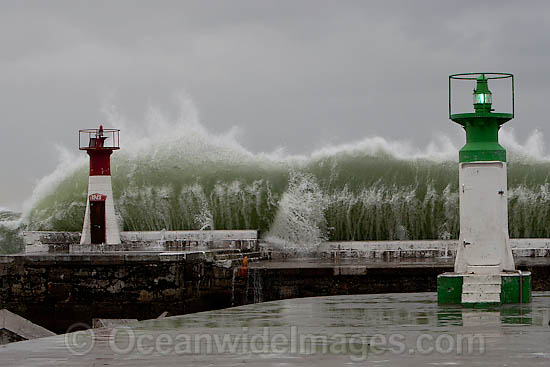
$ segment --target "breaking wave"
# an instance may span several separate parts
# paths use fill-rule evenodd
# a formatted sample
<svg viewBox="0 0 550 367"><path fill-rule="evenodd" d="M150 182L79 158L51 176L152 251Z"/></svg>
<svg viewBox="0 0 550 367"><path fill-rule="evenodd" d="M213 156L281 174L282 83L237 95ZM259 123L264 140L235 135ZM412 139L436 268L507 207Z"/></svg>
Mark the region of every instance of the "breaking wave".
<svg viewBox="0 0 550 367"><path fill-rule="evenodd" d="M324 240L450 239L458 237L458 146L443 136L422 150L400 141L389 141L381 137L369 137L357 142L326 147L306 155L290 155L280 151L254 154L238 143L236 128L221 134L208 133L200 123L195 107L189 100L183 100L178 118L168 118L152 107L142 125L131 123L109 110L104 125L122 128L122 149L114 153L112 159L113 187L120 225L124 230L229 229L259 229L262 236L276 242L312 246ZM518 143L511 130L502 130L501 142L509 151L509 228L511 237L550 237L550 159L544 155L543 140L540 132L534 132L525 144ZM33 230L56 230L81 231L87 188L87 156L59 147L60 161L57 169L39 182L30 199L24 204L23 227Z"/></svg>

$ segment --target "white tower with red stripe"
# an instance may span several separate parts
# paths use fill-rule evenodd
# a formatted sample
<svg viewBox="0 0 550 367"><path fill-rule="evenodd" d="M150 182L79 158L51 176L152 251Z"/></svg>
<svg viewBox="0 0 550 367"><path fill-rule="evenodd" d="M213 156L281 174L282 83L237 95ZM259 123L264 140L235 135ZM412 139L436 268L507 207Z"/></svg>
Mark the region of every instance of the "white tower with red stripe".
<svg viewBox="0 0 550 367"><path fill-rule="evenodd" d="M102 244L121 244L120 235L115 213L115 209L112 190L110 167L110 157L113 151L120 149L119 144L119 129L104 129L101 125L99 129L87 129L79 131L79 149L86 151L90 158L90 163L88 193L84 222L81 239L81 245Z"/></svg>

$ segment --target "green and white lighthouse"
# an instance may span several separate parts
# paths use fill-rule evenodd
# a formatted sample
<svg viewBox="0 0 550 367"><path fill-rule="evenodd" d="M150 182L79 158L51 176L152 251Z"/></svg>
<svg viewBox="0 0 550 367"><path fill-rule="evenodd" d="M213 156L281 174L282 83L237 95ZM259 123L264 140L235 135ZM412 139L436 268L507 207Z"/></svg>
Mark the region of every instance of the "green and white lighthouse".
<svg viewBox="0 0 550 367"><path fill-rule="evenodd" d="M498 133L501 125L514 118L514 78L512 74L492 73L452 74L449 78L449 118L463 127L466 133L466 143L459 153L459 184L460 234L453 273L441 274L438 278L438 303L443 304L462 304L466 306L493 305L512 303L530 302L531 294L531 284L530 273L516 271L510 245L508 230L507 178L506 151L498 142ZM452 113L452 81L476 81L473 96L474 112L462 113ZM511 113L494 112L489 84L490 79L510 79L511 83L512 109Z"/></svg>

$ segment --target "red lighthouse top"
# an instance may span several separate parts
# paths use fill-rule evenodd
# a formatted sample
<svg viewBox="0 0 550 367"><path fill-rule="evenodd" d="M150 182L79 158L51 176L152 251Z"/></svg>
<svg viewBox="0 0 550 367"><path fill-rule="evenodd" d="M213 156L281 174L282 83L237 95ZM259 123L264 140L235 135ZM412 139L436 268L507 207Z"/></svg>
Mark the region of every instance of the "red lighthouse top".
<svg viewBox="0 0 550 367"><path fill-rule="evenodd" d="M104 129L102 125L100 125L99 129L87 129L79 130L79 150L116 150L120 149L119 140L119 129Z"/></svg>
<svg viewBox="0 0 550 367"><path fill-rule="evenodd" d="M79 130L79 150L86 150L90 158L90 176L110 176L110 156L114 150L120 149L119 142L119 134L120 130L116 129L104 129L102 125L100 125L99 129L89 129Z"/></svg>

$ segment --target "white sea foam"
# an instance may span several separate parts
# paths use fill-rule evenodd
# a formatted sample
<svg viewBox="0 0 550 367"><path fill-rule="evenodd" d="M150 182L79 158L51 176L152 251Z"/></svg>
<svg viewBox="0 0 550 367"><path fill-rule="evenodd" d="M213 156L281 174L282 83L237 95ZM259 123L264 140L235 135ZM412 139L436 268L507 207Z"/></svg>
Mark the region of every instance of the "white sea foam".
<svg viewBox="0 0 550 367"><path fill-rule="evenodd" d="M429 143L424 150L414 147L412 143L408 141L391 141L379 136L374 137L368 137L356 142L330 146L325 147L315 151L310 154L311 159L316 159L329 157L341 154L354 155L360 154L363 155L374 155L378 153L383 153L398 159L412 160L423 159L437 162L457 160L459 147L455 146L449 137L441 136L436 140Z"/></svg>
<svg viewBox="0 0 550 367"><path fill-rule="evenodd" d="M507 150L513 161L514 160L524 160L538 162L546 162L550 161L550 156L545 153L544 135L538 130L533 130L522 145L518 140L515 135L513 127L500 130L499 138L500 142Z"/></svg>
<svg viewBox="0 0 550 367"><path fill-rule="evenodd" d="M26 216L37 202L42 198L54 191L59 183L65 179L77 169L85 165L87 161L86 156L82 155L77 155L78 152L73 152L67 148L59 145L54 146L58 152L59 162L55 170L38 181L30 197L23 204L23 215L24 219Z"/></svg>

